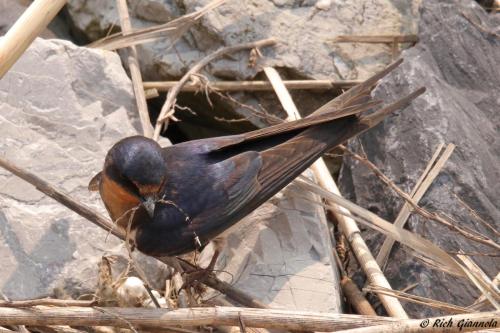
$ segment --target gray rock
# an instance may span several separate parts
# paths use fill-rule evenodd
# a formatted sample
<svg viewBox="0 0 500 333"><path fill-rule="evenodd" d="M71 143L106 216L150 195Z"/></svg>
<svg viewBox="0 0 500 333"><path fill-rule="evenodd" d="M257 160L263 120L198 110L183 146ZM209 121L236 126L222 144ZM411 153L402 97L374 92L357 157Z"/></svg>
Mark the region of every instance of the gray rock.
<svg viewBox="0 0 500 333"><path fill-rule="evenodd" d="M367 44L333 44L332 39L341 34L380 34L415 33L417 1L333 1L328 10L318 10L315 6L316 2L278 1L259 0L250 2L228 1L217 9L207 14L178 47L177 51L165 49L170 45L162 45L161 41L142 46L154 55L152 61L160 69L162 77L178 77L180 73L175 70L190 65L203 54L223 45L230 45L270 37L275 37L284 42L272 52L273 56L266 64L289 68L298 76L316 78L345 79L361 79L382 68L384 63L390 62L390 49L387 45ZM70 0L68 9L75 25L89 38L93 40L105 35L112 25L119 25L119 18L113 1L105 5L98 1ZM207 3L207 0L187 0L180 2L179 8L176 1L167 0L159 1L134 1L129 5L135 28L169 20L171 16L193 11ZM256 70L248 67L248 58L246 54L234 58L217 61L210 66L209 74L222 78L241 79L255 77ZM180 62L184 65L173 65Z"/></svg>
<svg viewBox="0 0 500 333"><path fill-rule="evenodd" d="M115 1L104 2L97 0L73 0L68 2L67 8L69 17L76 35L80 36L89 41L93 41L103 37L110 33L119 31L120 21ZM199 53L187 44L185 40L179 41L174 48L161 40L151 43L144 44L137 47L139 53L142 72L144 77L151 80L163 77L179 77L187 70L183 59L179 59L178 54L183 54L185 58L189 58L193 61L198 58ZM175 1L163 0L135 0L128 1L131 23L134 28L142 28L167 22L183 14ZM166 60L159 63L157 59L159 57Z"/></svg>
<svg viewBox="0 0 500 333"><path fill-rule="evenodd" d="M339 280L323 207L313 202L320 200L316 196L305 192L292 184L258 209L238 223L227 237L227 244L216 266L219 278L240 288L271 307L312 311L341 312Z"/></svg>
<svg viewBox="0 0 500 333"><path fill-rule="evenodd" d="M254 78L261 70L261 64L280 68L284 78L295 79L308 78L341 80L364 79L372 73L383 68L391 59L390 46L382 44L335 44L332 40L339 35L350 34L383 34L416 33L417 7L419 0L405 1L383 1L379 0L347 1L343 0L331 1L327 10L321 10L316 7L317 1L281 1L258 0L245 2L229 1L208 14L185 35L174 47L160 40L139 46L141 69L146 80L164 80L177 79L202 57L221 47L275 36L281 43L275 47L261 50L265 56L255 68L248 65L248 50L213 62L202 72L210 79L222 79L237 80ZM104 36L112 26L120 21L113 1L105 6L99 1L70 0L68 9L74 23L91 40ZM225 119L245 117L256 127L268 126L269 122L243 107L213 97L216 109L226 109ZM238 101L254 106L262 104L270 114L285 116L273 93L262 93L254 94L233 94ZM176 15L191 12L205 4L209 0L161 1L139 1L145 7L151 6L173 8L178 4L181 9L169 11ZM312 93L293 94L303 114L307 114L320 104L322 97ZM150 15L147 20L132 3L130 7L133 26L137 28L154 24ZM198 118L216 128L222 128L226 125L213 120L212 108L197 109ZM188 112L178 112L182 119L189 119ZM197 136L192 130L185 129L189 137ZM201 100L206 98L200 94L193 98Z"/></svg>
<svg viewBox="0 0 500 333"><path fill-rule="evenodd" d="M0 129L3 139L0 143L0 152L3 157L32 172L67 192L73 197L105 214L98 194L88 192L87 185L91 177L101 168L107 150L119 139L136 133L133 123L137 121L134 113L136 109L131 83L122 68L119 57L114 53L77 47L69 42L37 39L0 82ZM0 169L0 267L0 290L13 299L41 297L52 294L53 288L58 287L73 295L94 292L97 275L97 264L102 254L117 253L118 241L106 233L3 169ZM159 279L158 267L151 261L149 265ZM121 257L126 257L125 251L121 250Z"/></svg>
<svg viewBox="0 0 500 333"><path fill-rule="evenodd" d="M417 99L409 108L390 117L382 124L361 136L360 140L369 158L404 191L410 192L440 142L456 144L455 152L419 204L431 211L442 211L455 219L460 226L478 231L498 242L499 238L466 210L453 195L456 194L496 230L500 229L500 188L497 183L500 178L500 112L500 87L497 82L500 75L500 43L498 38L482 31L478 25L492 31L497 26L474 1L426 1L421 6L420 43L403 54L405 61L402 66L379 86L374 93L375 97L387 101L394 100L410 90L422 86L427 86L427 93ZM393 287L399 290L413 283L420 283L411 293L463 306L470 305L480 293L465 279L455 278L426 266L398 246L392 253L386 273ZM403 202L363 166L346 157L340 180L343 193L347 194L359 204L393 222ZM408 221L408 228L430 240L445 250L472 253L495 253L495 250L465 238L443 226L414 215ZM500 267L499 258L477 255L472 257L491 278L496 275ZM411 304L405 304L410 316L425 317L438 314L437 310ZM363 234L376 254L384 238L369 230ZM358 140L350 143L350 147L359 151Z"/></svg>

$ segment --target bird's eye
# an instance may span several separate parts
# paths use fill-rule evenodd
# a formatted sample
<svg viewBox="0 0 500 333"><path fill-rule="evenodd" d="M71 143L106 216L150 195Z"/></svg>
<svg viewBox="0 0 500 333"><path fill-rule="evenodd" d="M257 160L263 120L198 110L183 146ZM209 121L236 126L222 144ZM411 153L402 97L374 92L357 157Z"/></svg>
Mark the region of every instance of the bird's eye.
<svg viewBox="0 0 500 333"><path fill-rule="evenodd" d="M140 193L139 189L134 182L131 181L126 178L123 177L121 183L124 188L129 192L137 196L138 197L140 197Z"/></svg>

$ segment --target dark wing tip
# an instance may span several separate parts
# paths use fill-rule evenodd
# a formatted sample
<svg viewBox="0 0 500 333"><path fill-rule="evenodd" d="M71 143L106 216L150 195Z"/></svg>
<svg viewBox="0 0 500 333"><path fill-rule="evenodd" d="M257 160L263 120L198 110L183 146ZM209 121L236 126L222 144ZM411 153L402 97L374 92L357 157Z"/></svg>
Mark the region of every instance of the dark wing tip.
<svg viewBox="0 0 500 333"><path fill-rule="evenodd" d="M371 127L375 126L379 123L387 116L391 113L397 110L405 107L411 103L414 99L421 95L426 91L426 87L421 87L408 95L373 113L367 116L361 118L361 121Z"/></svg>
<svg viewBox="0 0 500 333"><path fill-rule="evenodd" d="M369 78L361 83L351 88L345 92L341 95L332 100L314 112L314 114L324 113L326 109L333 107L342 108L340 107L348 106L355 102L360 97L367 94L369 96L370 92L378 82L396 68L404 61L400 58L379 72L373 75Z"/></svg>

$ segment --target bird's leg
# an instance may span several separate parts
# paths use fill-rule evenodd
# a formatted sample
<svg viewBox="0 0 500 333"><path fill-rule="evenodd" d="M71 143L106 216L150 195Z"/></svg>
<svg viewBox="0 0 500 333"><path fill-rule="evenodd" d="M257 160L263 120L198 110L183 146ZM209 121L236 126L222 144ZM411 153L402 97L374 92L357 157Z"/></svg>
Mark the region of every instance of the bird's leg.
<svg viewBox="0 0 500 333"><path fill-rule="evenodd" d="M205 271L210 272L214 271L215 265L220 254L220 250L215 248L214 253L209 264L205 269Z"/></svg>
<svg viewBox="0 0 500 333"><path fill-rule="evenodd" d="M214 253L210 261L210 262L206 268L199 268L191 271L187 273L184 279L184 283L183 288L187 288L191 286L196 282L202 282L213 272L218 259L223 247L225 243L225 239L213 239L214 249Z"/></svg>

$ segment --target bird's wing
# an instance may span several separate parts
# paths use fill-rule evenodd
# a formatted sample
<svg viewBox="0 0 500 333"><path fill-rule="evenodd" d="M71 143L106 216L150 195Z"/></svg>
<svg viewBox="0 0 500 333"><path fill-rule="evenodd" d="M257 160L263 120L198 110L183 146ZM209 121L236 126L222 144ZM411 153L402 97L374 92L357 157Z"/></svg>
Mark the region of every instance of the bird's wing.
<svg viewBox="0 0 500 333"><path fill-rule="evenodd" d="M201 235L217 233L227 227L224 221L231 222L233 219L226 220L218 217L230 217L236 214L252 200L262 190L257 178L262 166L262 160L259 152L253 151L246 151L227 159L213 165L212 170L212 174L216 176L217 182L213 191L214 196L209 206L192 220L191 224L193 229Z"/></svg>
<svg viewBox="0 0 500 333"><path fill-rule="evenodd" d="M192 222L192 228L202 237L211 238L226 229L232 224L248 214L288 184L315 161L325 151L374 126L390 113L407 105L414 99L423 93L425 89L419 89L366 117L348 116L304 130L284 142L259 151L246 150L214 164L214 172L220 185L213 193L223 194L213 198L210 207L196 215ZM257 147L268 146L264 142Z"/></svg>
<svg viewBox="0 0 500 333"><path fill-rule="evenodd" d="M375 106L379 105L381 101L373 100L370 94L372 90L380 80L401 64L403 60L398 60L384 69L363 82L350 89L346 92L334 99L315 111L311 115L299 120L287 122L253 131L240 135L232 136L230 140L218 141L216 149L222 150L240 144L282 134L294 132L311 126L354 115L359 115L364 112L369 110Z"/></svg>
<svg viewBox="0 0 500 333"><path fill-rule="evenodd" d="M343 108L331 108L320 114L311 115L302 119L283 123L241 134L219 139L211 142L215 145L210 148L217 150L223 150L227 148L231 148L236 145L255 141L281 135L292 134L309 127L320 124L330 122L334 120L354 115L358 115L373 108L374 107L381 104L381 101L375 101L368 97L364 97L356 100L357 104L352 104Z"/></svg>

